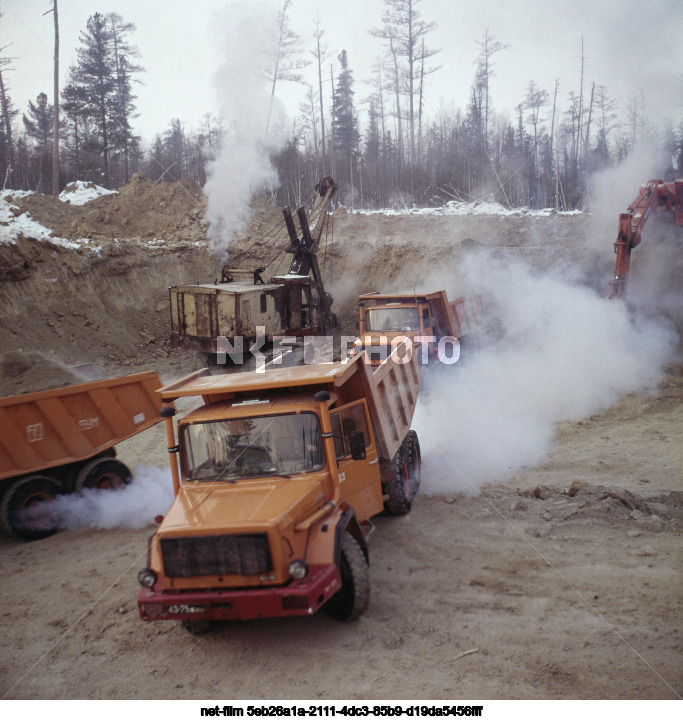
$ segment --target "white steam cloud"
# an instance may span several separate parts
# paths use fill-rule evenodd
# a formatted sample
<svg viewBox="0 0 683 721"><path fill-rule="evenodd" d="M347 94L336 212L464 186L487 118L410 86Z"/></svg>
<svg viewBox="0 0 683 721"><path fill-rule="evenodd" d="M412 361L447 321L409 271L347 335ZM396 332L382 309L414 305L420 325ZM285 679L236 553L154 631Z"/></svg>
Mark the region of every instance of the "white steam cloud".
<svg viewBox="0 0 683 721"><path fill-rule="evenodd" d="M204 190L208 199L206 217L209 223L209 235L212 254L226 260L229 245L235 233L245 229L250 217L250 203L254 190L261 186L278 187L278 175L270 160L271 153L277 150L277 143L272 132L268 136L266 130L270 109L271 95L266 78L266 70L272 67L273 54L267 40L276 36L275 16L271 2L241 0L228 5L216 18L216 31L222 38L224 59L217 71L215 81L225 131L219 153L208 169L208 177ZM275 115L282 112L276 105L271 112ZM271 117L270 128L276 127L276 122Z"/></svg>
<svg viewBox="0 0 683 721"><path fill-rule="evenodd" d="M120 529L140 529L152 525L156 516L166 514L174 498L170 469L161 470L157 467L140 464L135 468L131 483L118 489L84 489L81 493L58 496L47 504L58 521L60 528L76 531Z"/></svg>
<svg viewBox="0 0 683 721"><path fill-rule="evenodd" d="M466 259L463 270L471 285L484 295L497 332L489 335L470 361L439 369L428 375L413 424L420 435L424 462L424 492L449 492L476 493L484 482L499 482L521 467L541 462L552 446L555 423L580 419L608 408L622 394L656 383L665 364L675 357L677 336L669 325L644 321L631 314L624 302L610 301L589 287L563 277L540 274L517 260L481 253Z"/></svg>

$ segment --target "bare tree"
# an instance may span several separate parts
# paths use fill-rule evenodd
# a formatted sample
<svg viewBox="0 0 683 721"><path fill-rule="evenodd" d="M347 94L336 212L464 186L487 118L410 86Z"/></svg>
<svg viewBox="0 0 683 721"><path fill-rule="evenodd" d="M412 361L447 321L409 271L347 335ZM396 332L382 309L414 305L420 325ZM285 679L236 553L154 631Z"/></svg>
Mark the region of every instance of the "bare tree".
<svg viewBox="0 0 683 721"><path fill-rule="evenodd" d="M18 113L13 108L4 80L3 71L10 63L10 58L0 57L0 116L2 121L0 131L0 165L3 169L2 185L3 189L6 187L7 181L13 170L14 160L14 146L12 136L12 117ZM5 50L8 46L0 48L0 54Z"/></svg>
<svg viewBox="0 0 683 721"><path fill-rule="evenodd" d="M541 129L541 111L549 102L549 96L548 92L537 87L534 81L530 81L524 103L524 108L530 111L527 120L533 127L533 148L531 164L532 170L532 180L534 189L535 199L537 203L540 201L540 193L538 167L538 152L539 136Z"/></svg>
<svg viewBox="0 0 683 721"><path fill-rule="evenodd" d="M603 84L596 87L596 97L595 102L597 114L597 124L598 126L596 152L600 163L603 167L609 165L610 155L610 142L609 137L611 132L615 127L614 122L616 119L616 102L608 97L606 88Z"/></svg>
<svg viewBox="0 0 683 721"><path fill-rule="evenodd" d="M59 94L59 36L58 5L57 0L52 0L52 9L43 14L53 13L54 27L54 93L53 110L54 114L53 121L52 167L52 194L56 196L59 195L59 127L60 123Z"/></svg>
<svg viewBox="0 0 683 721"><path fill-rule="evenodd" d="M278 22L278 33L275 45L275 51L272 69L268 71L267 76L272 82L271 96L269 106L266 127L266 135L269 131L273 104L277 82L282 80L300 83L304 80L299 71L308 65L309 61L301 56L302 51L300 37L290 28L288 12L293 0L284 0L277 16Z"/></svg>
<svg viewBox="0 0 683 721"><path fill-rule="evenodd" d="M325 125L325 119L323 97L323 87L322 70L323 64L329 55L327 44L323 39L324 33L320 26L320 20L318 15L315 20L316 28L314 36L316 43L316 48L313 54L316 60L318 75L318 97L320 113L321 139L322 161L322 171L324 176L326 173L326 148Z"/></svg>
<svg viewBox="0 0 683 721"><path fill-rule="evenodd" d="M426 68L423 62L440 51L428 48L422 42L425 36L435 28L437 24L424 21L417 10L417 6L421 0L385 0L386 8L382 18L383 26L380 30L372 30L371 34L386 41L394 64L396 80L397 113L400 124L400 109L399 96L404 90L408 100L408 112L407 116L409 137L408 147L411 189L414 193L414 178L416 155L416 134L417 114L415 110L416 96L420 108L424 77L439 68Z"/></svg>
<svg viewBox="0 0 683 721"><path fill-rule="evenodd" d="M477 61L477 78L482 89L483 101L481 112L483 123L483 143L488 153L488 136L490 105L490 80L495 74L493 67L492 57L497 53L510 47L508 44L504 44L496 40L494 36L490 35L487 28L481 41L476 42L480 49L479 55Z"/></svg>
<svg viewBox="0 0 683 721"><path fill-rule="evenodd" d="M588 167L588 159L590 151L590 132L595 91L596 84L593 82L591 90L590 100L587 111L587 116L585 136L583 143L584 151L584 168Z"/></svg>
<svg viewBox="0 0 683 721"><path fill-rule="evenodd" d="M222 137L223 131L222 121L211 113L206 112L203 117L200 126L200 130L205 139L206 151L207 158L211 161L215 160L217 150Z"/></svg>
<svg viewBox="0 0 683 721"><path fill-rule="evenodd" d="M630 135L631 147L635 147L645 134L646 121L645 120L645 98L643 88L633 92L629 100L627 113L630 130Z"/></svg>

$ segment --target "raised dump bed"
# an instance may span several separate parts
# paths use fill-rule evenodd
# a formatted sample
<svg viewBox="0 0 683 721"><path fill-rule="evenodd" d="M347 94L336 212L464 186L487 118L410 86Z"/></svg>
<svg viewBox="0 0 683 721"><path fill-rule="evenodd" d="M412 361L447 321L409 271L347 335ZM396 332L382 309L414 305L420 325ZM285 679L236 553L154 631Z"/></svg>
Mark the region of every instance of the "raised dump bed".
<svg viewBox="0 0 683 721"><path fill-rule="evenodd" d="M50 535L56 530L56 522L42 504L59 494L77 492L85 488L115 488L129 482L131 474L127 467L115 459L115 445L161 421L160 411L161 403L157 391L162 385L157 373L147 372L123 377L102 380L0 399L0 521L5 530L24 540L33 540Z"/></svg>

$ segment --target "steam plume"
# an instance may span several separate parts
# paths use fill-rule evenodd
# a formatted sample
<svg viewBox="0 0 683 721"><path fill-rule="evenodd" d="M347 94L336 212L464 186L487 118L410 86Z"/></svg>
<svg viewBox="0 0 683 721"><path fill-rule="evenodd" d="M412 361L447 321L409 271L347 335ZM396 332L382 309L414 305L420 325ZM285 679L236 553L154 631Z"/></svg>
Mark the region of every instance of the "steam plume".
<svg viewBox="0 0 683 721"><path fill-rule="evenodd" d="M250 212L249 204L255 189L261 186L277 187L278 175L270 160L270 154L278 148L272 134L266 136L266 127L270 97L264 74L272 59L266 39L275 37L275 27L269 28L269 18L274 19L271 3L242 0L232 3L217 16L216 29L222 36L224 58L216 74L215 85L222 111L221 115L225 128L220 150L214 162L209 165L205 192L208 198L206 217L210 225L209 232L212 254L225 260L234 234L244 229L248 223Z"/></svg>
<svg viewBox="0 0 683 721"><path fill-rule="evenodd" d="M81 494L74 494L59 496L49 503L50 509L59 520L59 527L74 531L93 530L105 530L117 528L139 529L152 525L156 516L166 514L173 500L172 480L169 469L162 470L154 466L146 467L140 463L134 470L132 483L117 490L84 489Z"/></svg>
<svg viewBox="0 0 683 721"><path fill-rule="evenodd" d="M552 445L555 423L579 419L606 409L622 394L656 383L664 365L674 358L677 338L670 326L633 317L623 302L610 301L590 288L563 277L540 274L519 261L483 253L467 258L463 272L484 295L499 333L489 339L470 362L436 369L420 398L414 424L420 434L425 462L425 491L475 493L483 483L500 481L523 466L536 464L544 458Z"/></svg>

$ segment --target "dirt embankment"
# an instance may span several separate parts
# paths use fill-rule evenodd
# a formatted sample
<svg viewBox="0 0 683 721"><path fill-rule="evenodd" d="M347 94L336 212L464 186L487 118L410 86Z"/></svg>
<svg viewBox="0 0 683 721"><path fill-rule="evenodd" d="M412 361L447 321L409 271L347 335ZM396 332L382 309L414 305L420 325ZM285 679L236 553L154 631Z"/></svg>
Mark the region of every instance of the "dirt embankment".
<svg viewBox="0 0 683 721"><path fill-rule="evenodd" d="M204 214L205 201L198 186L189 181L156 184L137 175L115 195L105 195L83 206L71 205L52 197L35 194L15 200L18 207L59 237L78 244L74 248L22 237L14 245L0 245L0 310L4 319L0 332L0 346L5 350L37 351L70 365L137 366L170 356L168 286L193 282L211 282L220 276L221 263L209 255ZM345 334L356 332L356 295L376 289L387 291L425 286L429 281L448 287L454 282L452 272L465 252L479 246L532 258L539 267L576 263L579 255L570 242L585 222L581 216L395 216L356 214L336 209L332 235L321 242L320 265L335 300L334 308ZM281 210L255 200L251 226L232 243L229 264L250 268L274 260L267 270L272 274L287 272L290 256L280 252L287 244L282 234L264 244L260 239L282 222Z"/></svg>

